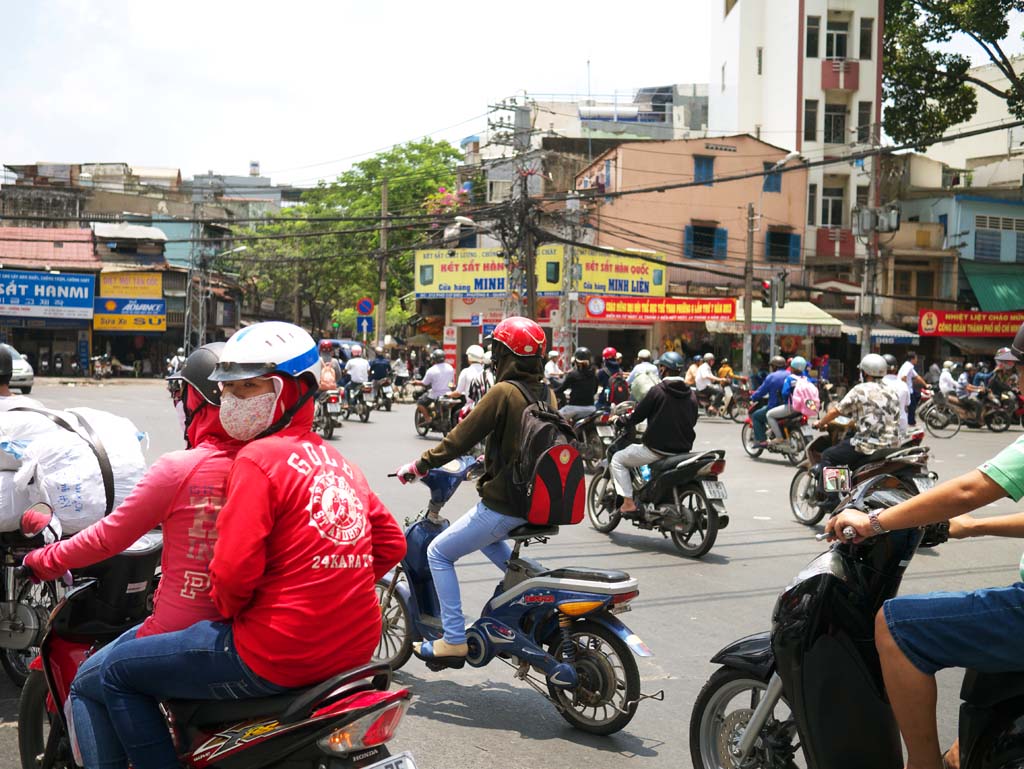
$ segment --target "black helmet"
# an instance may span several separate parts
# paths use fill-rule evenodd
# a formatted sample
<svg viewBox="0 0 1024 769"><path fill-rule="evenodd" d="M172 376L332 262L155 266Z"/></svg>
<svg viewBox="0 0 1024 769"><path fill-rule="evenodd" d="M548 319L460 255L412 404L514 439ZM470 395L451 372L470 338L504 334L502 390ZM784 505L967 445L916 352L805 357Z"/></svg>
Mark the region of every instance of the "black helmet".
<svg viewBox="0 0 1024 769"><path fill-rule="evenodd" d="M13 376L13 355L9 346L5 344L0 344L0 378L9 378Z"/></svg>
<svg viewBox="0 0 1024 769"><path fill-rule="evenodd" d="M683 358L679 353L672 351L668 351L661 355L656 362L657 365L666 369L671 372L678 372L685 367L685 362Z"/></svg>
<svg viewBox="0 0 1024 769"><path fill-rule="evenodd" d="M579 362L585 362L590 363L592 360L592 353L590 349L584 346L577 347L573 355L573 360Z"/></svg>
<svg viewBox="0 0 1024 769"><path fill-rule="evenodd" d="M442 349L438 348L431 351L430 358L431 362L436 364L441 363L445 361L445 355Z"/></svg>
<svg viewBox="0 0 1024 769"><path fill-rule="evenodd" d="M898 368L898 362L895 356L891 354L886 354L882 356L885 360L890 372Z"/></svg>
<svg viewBox="0 0 1024 769"><path fill-rule="evenodd" d="M786 360L780 355L776 355L771 358L769 364L770 368L774 370L780 370L786 368L787 364Z"/></svg>
<svg viewBox="0 0 1024 769"><path fill-rule="evenodd" d="M217 384L209 379L220 359L225 343L221 342L214 342L203 346L192 352L178 371L166 378L171 381L183 380L194 388L209 404L220 407L220 390Z"/></svg>

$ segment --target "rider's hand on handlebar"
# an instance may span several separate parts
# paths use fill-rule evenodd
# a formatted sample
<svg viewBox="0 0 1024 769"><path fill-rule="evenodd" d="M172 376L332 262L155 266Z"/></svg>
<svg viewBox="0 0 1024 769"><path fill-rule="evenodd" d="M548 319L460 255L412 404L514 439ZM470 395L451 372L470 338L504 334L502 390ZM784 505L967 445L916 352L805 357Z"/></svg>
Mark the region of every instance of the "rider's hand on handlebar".
<svg viewBox="0 0 1024 769"><path fill-rule="evenodd" d="M397 469L395 474L403 485L417 480L424 477L425 473L421 473L417 466L417 462L415 461L403 465Z"/></svg>
<svg viewBox="0 0 1024 769"><path fill-rule="evenodd" d="M854 509L846 509L838 515L834 516L826 523L825 530L826 537L830 542L839 539L843 541L850 541L848 537L843 536L843 532L848 527L854 531L856 535L851 539L855 543L859 543L875 534L867 514Z"/></svg>

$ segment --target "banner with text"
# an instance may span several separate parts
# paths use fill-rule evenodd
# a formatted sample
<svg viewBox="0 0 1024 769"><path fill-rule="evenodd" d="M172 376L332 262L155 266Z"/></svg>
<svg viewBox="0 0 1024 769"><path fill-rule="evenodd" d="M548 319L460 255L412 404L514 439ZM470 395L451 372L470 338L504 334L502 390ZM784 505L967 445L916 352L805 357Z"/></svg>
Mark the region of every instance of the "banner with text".
<svg viewBox="0 0 1024 769"><path fill-rule="evenodd" d="M642 299L600 296L589 298L586 303L586 316L588 320L627 321L730 321L736 318L736 298L678 298L674 297Z"/></svg>
<svg viewBox="0 0 1024 769"><path fill-rule="evenodd" d="M159 299L163 298L162 274L157 272L117 272L100 274L100 296L105 297Z"/></svg>
<svg viewBox="0 0 1024 769"><path fill-rule="evenodd" d="M921 310L919 317L919 335L924 336L996 337L1013 337L1024 320L1024 312L994 312Z"/></svg>
<svg viewBox="0 0 1024 769"><path fill-rule="evenodd" d="M93 320L93 329L104 331L118 331L136 333L154 333L166 331L166 302L162 299L128 299L100 297L96 299Z"/></svg>
<svg viewBox="0 0 1024 769"><path fill-rule="evenodd" d="M95 279L93 274L34 272L14 270L0 270L0 316L6 316L60 319L92 319L93 313Z"/></svg>
<svg viewBox="0 0 1024 769"><path fill-rule="evenodd" d="M415 252L415 293L418 298L478 297L502 297L508 294L506 265L501 249L457 249L453 250L424 250Z"/></svg>

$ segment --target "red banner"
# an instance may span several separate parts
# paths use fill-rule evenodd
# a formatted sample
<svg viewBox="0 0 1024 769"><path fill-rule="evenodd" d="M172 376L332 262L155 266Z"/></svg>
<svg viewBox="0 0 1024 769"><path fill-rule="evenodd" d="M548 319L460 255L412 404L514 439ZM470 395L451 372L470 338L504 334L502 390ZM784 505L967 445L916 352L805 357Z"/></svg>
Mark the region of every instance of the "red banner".
<svg viewBox="0 0 1024 769"><path fill-rule="evenodd" d="M961 311L921 310L919 317L919 335L924 336L996 337L1013 337L1024 320L1024 312L985 312Z"/></svg>
<svg viewBox="0 0 1024 769"><path fill-rule="evenodd" d="M730 321L736 318L736 298L688 298L668 297L638 298L593 296L586 301L586 316L588 320L605 321Z"/></svg>

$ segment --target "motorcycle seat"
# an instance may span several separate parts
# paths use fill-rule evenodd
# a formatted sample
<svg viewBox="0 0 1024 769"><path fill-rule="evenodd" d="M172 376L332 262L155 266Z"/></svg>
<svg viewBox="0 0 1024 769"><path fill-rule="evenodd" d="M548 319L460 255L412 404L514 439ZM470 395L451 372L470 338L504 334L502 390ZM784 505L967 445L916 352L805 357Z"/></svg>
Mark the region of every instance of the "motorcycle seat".
<svg viewBox="0 0 1024 769"><path fill-rule="evenodd" d="M672 469L679 463L696 455L697 451L679 454L669 455L650 464L651 472L659 472Z"/></svg>
<svg viewBox="0 0 1024 769"><path fill-rule="evenodd" d="M539 537L549 537L558 533L559 529L558 525L538 525L526 523L511 530L508 535L509 538L516 541L523 541Z"/></svg>
<svg viewBox="0 0 1024 769"><path fill-rule="evenodd" d="M995 673L983 673L969 668L965 674L962 685L960 697L966 703L982 708L989 708L999 703L1024 696L1024 671Z"/></svg>
<svg viewBox="0 0 1024 769"><path fill-rule="evenodd" d="M620 570L602 569L582 567L565 567L545 572L537 576L552 578L572 579L608 583L615 583L630 580L629 574Z"/></svg>

